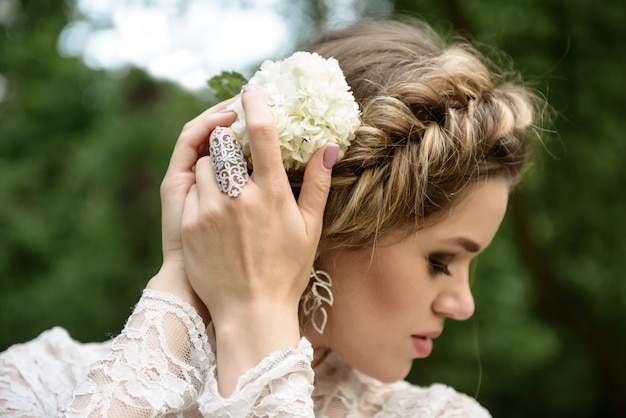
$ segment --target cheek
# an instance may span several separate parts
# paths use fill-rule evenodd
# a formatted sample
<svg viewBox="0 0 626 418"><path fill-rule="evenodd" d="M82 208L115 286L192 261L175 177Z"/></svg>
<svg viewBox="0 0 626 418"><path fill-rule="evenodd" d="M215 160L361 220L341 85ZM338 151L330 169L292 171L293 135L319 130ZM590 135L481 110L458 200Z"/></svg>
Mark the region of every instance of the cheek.
<svg viewBox="0 0 626 418"><path fill-rule="evenodd" d="M346 303L352 306L353 310L362 311L376 322L384 322L401 320L405 317L410 320L412 314L428 304L429 287L428 285L431 280L427 272L427 267L414 258L394 256L383 252L369 261L365 268L358 268L356 274L351 275L351 279L344 282L338 283L337 290L340 295L341 303Z"/></svg>
<svg viewBox="0 0 626 418"><path fill-rule="evenodd" d="M372 275L373 282L372 289L374 290L372 295L376 300L378 305L391 315L399 315L410 316L412 312L419 310L426 302L429 293L427 287L429 278L425 269L418 261L405 258L397 261L393 258L387 258L377 271L375 275Z"/></svg>

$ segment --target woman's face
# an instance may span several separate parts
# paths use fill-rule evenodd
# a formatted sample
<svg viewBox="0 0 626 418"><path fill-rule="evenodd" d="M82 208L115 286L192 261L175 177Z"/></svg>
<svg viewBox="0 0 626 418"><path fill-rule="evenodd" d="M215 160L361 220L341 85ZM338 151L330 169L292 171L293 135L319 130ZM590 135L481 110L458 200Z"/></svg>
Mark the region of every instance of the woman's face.
<svg viewBox="0 0 626 418"><path fill-rule="evenodd" d="M443 332L445 319L467 320L474 313L474 304L469 282L469 264L474 257L489 245L504 217L510 185L504 180L488 180L478 185L439 223L406 236L399 231L382 238L374 248L354 250L341 249L328 251L320 256L318 265L333 278L334 305L329 311L328 324L323 335L307 332L317 350L327 348L333 350L354 368L367 375L385 382L401 380L409 373L414 359L427 357L432 352L433 340Z"/></svg>

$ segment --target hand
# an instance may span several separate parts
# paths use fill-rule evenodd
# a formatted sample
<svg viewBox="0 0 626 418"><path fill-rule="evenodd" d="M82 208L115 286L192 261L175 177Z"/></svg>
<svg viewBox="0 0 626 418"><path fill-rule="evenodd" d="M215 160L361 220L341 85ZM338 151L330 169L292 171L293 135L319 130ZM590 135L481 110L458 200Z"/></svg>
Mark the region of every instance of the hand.
<svg viewBox="0 0 626 418"><path fill-rule="evenodd" d="M192 289L185 274L181 233L181 226L184 202L191 187L195 182L195 165L199 158L207 153L207 140L212 130L219 125L228 125L234 122L236 116L234 112L223 112L232 100L219 104L207 110L185 125L178 139L171 157L168 169L161 185L162 219L162 238L163 264L159 272L148 284L147 288L173 293L196 308L205 321L209 321L205 306L201 303Z"/></svg>
<svg viewBox="0 0 626 418"><path fill-rule="evenodd" d="M196 166L196 184L192 186L185 202L182 233L186 270L193 288L209 310L216 331L219 385L222 393L230 393L235 386L238 377L272 352L299 343L298 307L300 298L307 285L322 228L322 219L331 179L331 168L337 156L338 148L335 144L327 145L316 153L308 164L298 202L294 198L282 163L276 128L271 111L262 93L254 88L248 88L242 96L254 165L253 173L239 196L232 199L218 189L210 157L201 157Z"/></svg>

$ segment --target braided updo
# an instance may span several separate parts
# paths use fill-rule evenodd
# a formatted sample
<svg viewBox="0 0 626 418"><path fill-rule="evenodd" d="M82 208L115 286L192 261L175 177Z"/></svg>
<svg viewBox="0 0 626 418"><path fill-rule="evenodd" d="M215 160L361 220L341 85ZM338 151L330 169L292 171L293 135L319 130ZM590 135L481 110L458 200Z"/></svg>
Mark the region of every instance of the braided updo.
<svg viewBox="0 0 626 418"><path fill-rule="evenodd" d="M527 162L532 138L538 132L534 122L538 99L529 89L508 82L491 70L492 65L468 42L457 40L449 45L423 22L366 21L341 31L330 33L309 49L325 57L333 57L337 59L362 110L362 126L356 131L356 138L342 159L333 167L333 182L325 213L322 243L345 246L368 246L380 235L400 227L421 228L454 205L476 182L495 177L508 178L512 185L518 181Z"/></svg>

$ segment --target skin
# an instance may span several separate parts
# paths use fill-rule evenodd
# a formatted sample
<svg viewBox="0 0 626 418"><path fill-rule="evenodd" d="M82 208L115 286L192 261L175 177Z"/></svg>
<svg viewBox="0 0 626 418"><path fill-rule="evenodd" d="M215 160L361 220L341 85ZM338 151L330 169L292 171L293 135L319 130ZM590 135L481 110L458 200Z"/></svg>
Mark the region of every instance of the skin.
<svg viewBox="0 0 626 418"><path fill-rule="evenodd" d="M185 124L178 138L171 157L167 171L160 187L161 203L162 244L163 260L161 267L158 272L148 283L146 288L154 290L172 293L188 303L195 308L206 323L211 320L206 307L193 289L188 279L185 269L181 230L182 217L185 200L195 182L195 166L199 158L206 153L206 142L210 134L216 126L228 126L235 121L235 115L231 112L223 112L233 100L229 100L212 107Z"/></svg>
<svg viewBox="0 0 626 418"><path fill-rule="evenodd" d="M312 329L305 332L312 341L318 358L329 349L336 352L353 367L370 376L386 382L393 382L404 378L408 373L414 359L419 358L411 336L437 335L443 330L445 319L466 320L474 313L474 304L469 282L469 262L491 242L504 217L510 187L506 180L496 179L481 182L441 222L407 236L399 232L383 237L377 246L356 250L334 250L320 256L319 265L333 277L334 306L329 310L329 320L325 333L321 336Z"/></svg>
<svg viewBox="0 0 626 418"><path fill-rule="evenodd" d="M163 266L148 284L147 288L171 293L194 306L207 324L211 322L215 331L218 387L222 396L228 396L235 390L239 377L273 352L297 345L301 337L298 313L299 300L309 280L309 270L315 257L322 228L323 213L330 188L332 163L337 158L337 148L327 145L314 154L306 169L299 199L295 201L282 163L275 123L262 93L250 87L241 94L255 168L239 197L232 198L219 191L206 146L210 134L216 126L230 126L236 116L227 110L228 101L213 107L185 125L179 137L161 187L163 243ZM483 248L491 241L504 213L508 188L504 182L490 181L480 186L441 223L402 240L392 234L373 250L329 252L323 255L324 267L334 276L336 301L331 313L328 331L323 337L307 332L319 356L329 349L335 350L354 367L380 380L391 381L405 377L416 354L410 335L441 331L445 318L466 319L474 309L466 278L469 261L474 254L465 253L453 244L442 245L444 240L461 235L471 239ZM434 251L455 253L448 267L452 275L429 275L428 255Z"/></svg>
<svg viewBox="0 0 626 418"><path fill-rule="evenodd" d="M149 283L148 288L170 292L188 302L198 309L206 323L211 322L215 331L218 385L222 396L229 396L234 390L240 376L273 352L298 344L301 337L298 318L299 300L307 284L310 266L313 262L322 227L322 218L330 185L332 165L337 158L338 146L329 143L313 155L305 171L301 194L295 202L282 162L277 132L272 113L262 93L253 87L247 87L241 95L255 168L240 196L232 198L219 191L210 159L206 154L206 144L215 126L229 126L236 119L225 103L210 109L186 125L177 142L162 188L164 266Z"/></svg>

